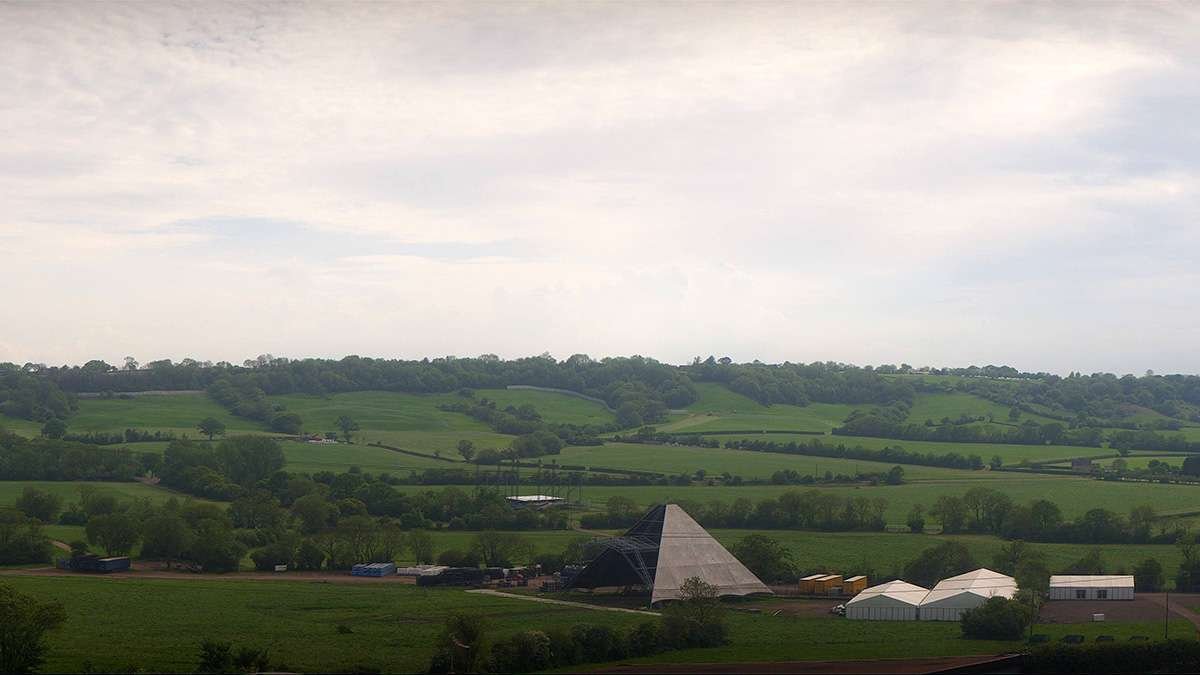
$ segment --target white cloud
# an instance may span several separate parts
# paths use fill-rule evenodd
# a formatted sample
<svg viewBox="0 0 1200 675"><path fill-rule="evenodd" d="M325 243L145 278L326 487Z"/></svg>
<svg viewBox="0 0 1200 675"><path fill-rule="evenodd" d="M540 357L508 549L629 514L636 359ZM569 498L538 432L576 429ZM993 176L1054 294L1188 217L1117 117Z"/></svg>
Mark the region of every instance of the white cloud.
<svg viewBox="0 0 1200 675"><path fill-rule="evenodd" d="M1140 110L1195 109L1200 13L1189 7L1042 8L1026 13L1005 5L644 4L190 5L0 3L0 129L0 247L9 262L0 271L3 287L28 289L6 304L14 321L0 344L0 359L53 361L138 355L237 359L263 351L287 354L565 353L647 353L674 361L713 351L748 358L950 363L970 359L1049 369L1200 369L1189 342L1191 322L1160 297L1195 298L1179 272L1198 237L1193 220L1200 167L1193 155L1167 168L1144 165L1160 141ZM1162 342L1093 340L1096 314L1164 322ZM1062 337L1039 344L1027 336L1049 322ZM1047 265L1076 270L1072 279L1047 279ZM1134 246L1130 226L1147 234Z"/></svg>

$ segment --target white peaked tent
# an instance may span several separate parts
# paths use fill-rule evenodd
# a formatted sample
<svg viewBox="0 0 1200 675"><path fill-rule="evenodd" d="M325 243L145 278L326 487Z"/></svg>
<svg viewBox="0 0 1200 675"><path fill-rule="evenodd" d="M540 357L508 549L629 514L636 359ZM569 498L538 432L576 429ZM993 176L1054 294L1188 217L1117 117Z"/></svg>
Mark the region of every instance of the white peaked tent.
<svg viewBox="0 0 1200 675"><path fill-rule="evenodd" d="M771 590L676 504L655 506L624 535L603 541L603 550L580 573L570 585L585 588L638 585L651 588L651 603L680 598L680 586L690 577L697 577L716 587L720 595L771 594Z"/></svg>
<svg viewBox="0 0 1200 675"><path fill-rule="evenodd" d="M929 591L924 588L902 581L897 580L864 589L846 604L846 615L847 619L872 620L916 620L918 607Z"/></svg>
<svg viewBox="0 0 1200 675"><path fill-rule="evenodd" d="M1012 598L1017 593L1017 584L1013 578L981 567L977 570L943 580L936 585L921 602L919 609L920 620L947 621L958 621L965 610L980 606L992 597Z"/></svg>

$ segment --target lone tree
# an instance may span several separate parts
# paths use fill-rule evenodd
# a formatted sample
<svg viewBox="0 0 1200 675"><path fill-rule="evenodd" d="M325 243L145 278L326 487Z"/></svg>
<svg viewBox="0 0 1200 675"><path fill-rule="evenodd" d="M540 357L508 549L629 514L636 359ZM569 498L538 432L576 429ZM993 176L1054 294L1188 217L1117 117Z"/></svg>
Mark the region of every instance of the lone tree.
<svg viewBox="0 0 1200 675"><path fill-rule="evenodd" d="M337 419L336 423L348 443L352 443L352 433L360 429L360 427L358 423L350 417L346 415L342 415Z"/></svg>
<svg viewBox="0 0 1200 675"><path fill-rule="evenodd" d="M6 584L0 584L0 672L21 674L34 672L44 659L46 648L43 637L47 631L55 629L65 621L66 615L62 605L56 602L40 602L33 597L23 594Z"/></svg>
<svg viewBox="0 0 1200 675"><path fill-rule="evenodd" d="M217 435L224 435L226 431L225 425L219 420L213 417L207 417L197 424L197 428L201 433L207 436L210 441Z"/></svg>
<svg viewBox="0 0 1200 675"><path fill-rule="evenodd" d="M468 440L460 440L457 444L457 452L463 457L464 461L469 463L475 457L475 451L474 444Z"/></svg>
<svg viewBox="0 0 1200 675"><path fill-rule="evenodd" d="M62 438L66 434L67 428L67 423L56 417L47 421L43 426L40 433L47 438L58 439Z"/></svg>

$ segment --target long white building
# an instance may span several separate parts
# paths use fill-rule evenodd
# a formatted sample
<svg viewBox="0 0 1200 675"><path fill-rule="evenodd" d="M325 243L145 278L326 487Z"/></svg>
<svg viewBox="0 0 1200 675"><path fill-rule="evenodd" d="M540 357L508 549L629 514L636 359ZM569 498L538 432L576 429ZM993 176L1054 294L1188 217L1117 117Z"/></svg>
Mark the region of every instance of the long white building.
<svg viewBox="0 0 1200 675"><path fill-rule="evenodd" d="M1049 596L1050 600L1134 600L1134 577L1130 575L1055 575L1050 577Z"/></svg>

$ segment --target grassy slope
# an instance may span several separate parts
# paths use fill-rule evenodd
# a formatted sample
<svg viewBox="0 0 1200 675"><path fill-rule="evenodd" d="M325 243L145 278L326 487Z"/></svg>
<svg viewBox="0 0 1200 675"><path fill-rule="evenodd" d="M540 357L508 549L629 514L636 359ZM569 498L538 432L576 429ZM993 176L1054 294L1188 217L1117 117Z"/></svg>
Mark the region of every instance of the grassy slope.
<svg viewBox="0 0 1200 675"><path fill-rule="evenodd" d="M104 431L121 431L127 428L172 431L179 435L187 434L194 437L200 434L194 427L201 420L211 416L224 423L229 433L263 431L263 427L256 422L234 416L203 394L188 394L167 396L142 396L129 399L80 399L78 412L68 420L69 429L73 432Z"/></svg>
<svg viewBox="0 0 1200 675"><path fill-rule="evenodd" d="M842 422L857 406L834 404L813 404L803 407L788 405L764 406L717 383L698 383L696 387L700 398L687 408L688 415L675 417L670 422L657 427L663 431L667 431L783 430L827 432Z"/></svg>
<svg viewBox="0 0 1200 675"><path fill-rule="evenodd" d="M916 452L937 454L956 453L966 456L979 455L985 463L994 455L999 455L1005 464L1016 464L1024 460L1044 460L1067 459L1074 457L1116 454L1107 448L1097 448L1066 446L1011 445L1007 444L931 442L855 436L826 436L819 439L825 444L842 444L849 447L860 446L870 449L881 449L885 447L899 447ZM774 441L780 443L796 442L803 443L810 439L805 436L766 433L718 437L722 442L738 439Z"/></svg>
<svg viewBox="0 0 1200 675"><path fill-rule="evenodd" d="M1008 422L1009 408L984 398L964 392L951 392L947 393L920 393L915 398L908 418L909 422L920 424L930 419L936 423L945 418L956 419L962 415L990 417L997 422ZM1023 413L1018 423L1030 420L1043 424L1056 421L1051 419L1027 413Z"/></svg>
<svg viewBox="0 0 1200 675"><path fill-rule="evenodd" d="M0 427L10 432L24 436L35 436L39 434L42 426L42 424L15 417L13 417L0 413Z"/></svg>

